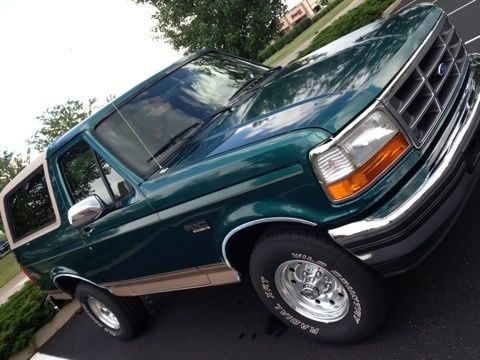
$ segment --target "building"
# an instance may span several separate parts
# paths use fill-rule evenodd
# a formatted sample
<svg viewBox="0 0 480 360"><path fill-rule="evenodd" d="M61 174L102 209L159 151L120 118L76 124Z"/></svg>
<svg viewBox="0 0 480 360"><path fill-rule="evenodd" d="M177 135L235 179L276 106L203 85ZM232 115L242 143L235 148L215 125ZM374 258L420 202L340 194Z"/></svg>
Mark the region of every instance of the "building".
<svg viewBox="0 0 480 360"><path fill-rule="evenodd" d="M281 32L284 33L288 32L293 26L303 19L307 17L312 17L325 6L330 1L324 0L302 0L295 6L288 11L281 19Z"/></svg>

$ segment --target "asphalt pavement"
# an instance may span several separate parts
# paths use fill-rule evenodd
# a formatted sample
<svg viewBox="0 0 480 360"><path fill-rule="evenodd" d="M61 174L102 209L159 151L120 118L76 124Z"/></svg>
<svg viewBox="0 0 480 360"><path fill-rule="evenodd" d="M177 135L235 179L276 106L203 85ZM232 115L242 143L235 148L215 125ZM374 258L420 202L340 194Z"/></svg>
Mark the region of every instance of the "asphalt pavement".
<svg viewBox="0 0 480 360"><path fill-rule="evenodd" d="M445 10L460 36L466 44L467 52L480 52L480 0L438 0L436 1L428 1L434 4L441 7ZM410 6L427 1L415 0L403 0L399 8L400 9L405 6Z"/></svg>
<svg viewBox="0 0 480 360"><path fill-rule="evenodd" d="M392 293L391 311L386 323L376 335L356 345L342 346L325 345L286 327L272 316L259 301L249 283L213 288L197 289L162 295L155 298L154 310L146 330L133 341L121 342L104 333L84 314L76 316L39 351L45 355L72 359L187 359L191 360L236 359L412 359L480 359L480 316L478 312L480 301L480 228L479 216L480 187L473 195L460 218L447 237L431 255L418 267L409 273L389 280ZM480 16L480 0L439 0L435 2L449 13L452 22L467 45L468 52L480 52L480 27L478 23ZM412 5L421 1L403 1L401 6Z"/></svg>

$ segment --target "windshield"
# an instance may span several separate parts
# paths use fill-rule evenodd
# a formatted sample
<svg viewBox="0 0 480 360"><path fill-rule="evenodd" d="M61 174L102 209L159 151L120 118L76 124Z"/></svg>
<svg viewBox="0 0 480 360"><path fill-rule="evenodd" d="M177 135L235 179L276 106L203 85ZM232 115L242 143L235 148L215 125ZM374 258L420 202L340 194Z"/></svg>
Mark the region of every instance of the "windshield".
<svg viewBox="0 0 480 360"><path fill-rule="evenodd" d="M224 107L228 101L245 83L262 76L268 69L236 58L217 54L208 54L196 59L173 72L136 96L105 119L96 127L95 132L98 138L130 167L142 176L146 176L161 168L161 163L174 152L184 139L192 135L189 129L200 129L206 119L212 119L208 116Z"/></svg>

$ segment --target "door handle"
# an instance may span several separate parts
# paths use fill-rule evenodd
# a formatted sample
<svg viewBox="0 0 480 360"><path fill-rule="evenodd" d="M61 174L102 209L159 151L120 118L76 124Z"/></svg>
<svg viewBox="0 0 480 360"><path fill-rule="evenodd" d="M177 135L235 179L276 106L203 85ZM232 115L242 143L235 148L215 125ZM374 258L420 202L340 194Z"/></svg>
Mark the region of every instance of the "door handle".
<svg viewBox="0 0 480 360"><path fill-rule="evenodd" d="M86 237L90 236L90 234L94 231L94 227L92 226L87 226L82 228L82 236Z"/></svg>

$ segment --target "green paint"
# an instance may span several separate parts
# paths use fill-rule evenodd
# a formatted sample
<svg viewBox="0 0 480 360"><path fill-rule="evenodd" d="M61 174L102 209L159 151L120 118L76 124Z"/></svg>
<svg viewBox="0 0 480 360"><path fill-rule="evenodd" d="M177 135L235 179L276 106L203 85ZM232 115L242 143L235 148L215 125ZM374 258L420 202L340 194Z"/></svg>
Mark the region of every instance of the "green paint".
<svg viewBox="0 0 480 360"><path fill-rule="evenodd" d="M52 289L51 276L64 273L77 274L97 283L118 281L222 262L221 246L224 238L234 228L247 222L267 217L291 217L310 221L322 228L343 223L366 212L373 204L378 208L387 203L392 191L422 158L424 152L411 149L380 181L359 196L341 204L332 204L324 194L307 158L310 150L340 131L372 103L409 59L434 26L441 13L437 7L420 6L384 21L372 24L319 50L311 56L280 71L254 93L243 97L231 113L222 115L199 133L170 161L168 171L145 179L134 173L104 147L95 137L95 126L114 110L113 104L108 105L57 140L49 148L47 154L52 183L61 216L61 228L15 250L16 257L37 277L44 288ZM83 139L132 186L133 192L120 203L119 207L91 223L92 231L87 235L69 225L67 211L73 204L67 195L59 164L60 157L77 141ZM182 60L147 80L114 101L115 107L120 107L131 98L183 65L205 53L201 52ZM188 230L188 225L207 222L211 229L195 234Z"/></svg>

